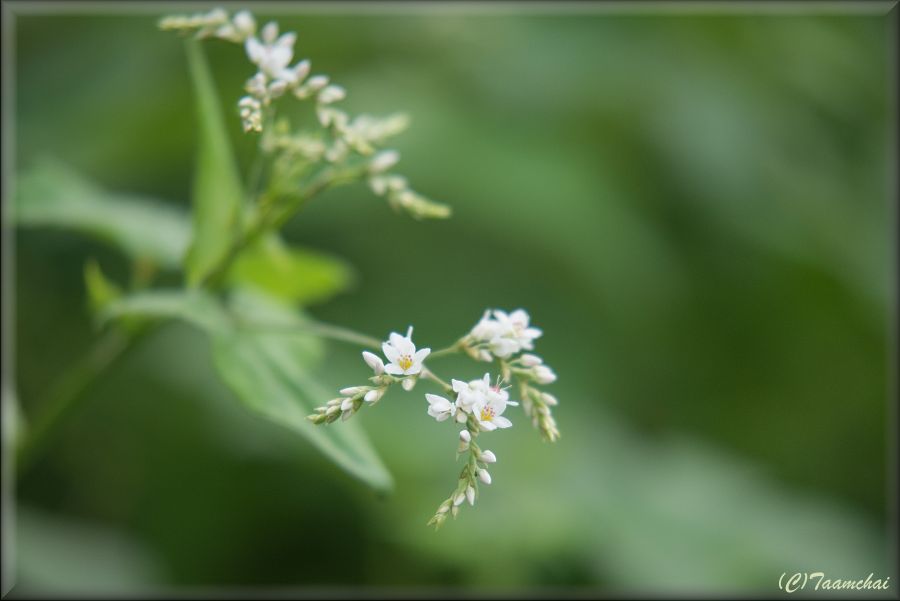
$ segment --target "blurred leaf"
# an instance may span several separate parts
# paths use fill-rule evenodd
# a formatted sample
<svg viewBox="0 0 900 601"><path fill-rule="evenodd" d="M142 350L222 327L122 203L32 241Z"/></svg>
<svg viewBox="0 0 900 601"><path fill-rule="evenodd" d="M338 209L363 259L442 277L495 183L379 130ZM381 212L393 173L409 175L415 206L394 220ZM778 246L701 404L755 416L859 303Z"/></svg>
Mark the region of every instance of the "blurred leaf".
<svg viewBox="0 0 900 601"><path fill-rule="evenodd" d="M186 44L189 66L195 90L198 128L198 152L193 194L193 209L194 237L185 260L185 269L188 283L195 285L211 273L219 261L228 251L231 241L238 230L238 219L241 206L242 188L217 93L207 62L198 42L189 39Z"/></svg>
<svg viewBox="0 0 900 601"><path fill-rule="evenodd" d="M119 248L131 257L151 260L166 268L177 268L180 264L189 240L189 225L183 212L160 201L131 195L106 192L69 167L51 159L44 159L18 178L13 215L16 224L23 226L48 226L72 229L98 238Z"/></svg>
<svg viewBox="0 0 900 601"><path fill-rule="evenodd" d="M116 532L48 516L34 510L18 507L17 514L16 558L18 576L14 591L31 595L36 593L73 595L84 594L138 593L160 583L161 577L160 566L144 547Z"/></svg>
<svg viewBox="0 0 900 601"><path fill-rule="evenodd" d="M86 289L90 306L94 312L100 311L104 307L122 295L122 289L113 282L106 278L96 260L92 259L85 264L84 274Z"/></svg>
<svg viewBox="0 0 900 601"><path fill-rule="evenodd" d="M356 423L348 422L329 427L316 427L305 418L331 396L310 374L321 356L319 339L302 331L303 320L289 307L261 291L236 291L227 310L210 294L197 290L190 291L166 290L139 293L114 301L102 312L105 318L131 316L178 318L200 327L212 337L214 362L221 378L251 410L305 437L324 454L351 474L378 490L388 490L392 485L391 477Z"/></svg>
<svg viewBox="0 0 900 601"><path fill-rule="evenodd" d="M214 336L213 351L216 366L223 380L250 408L268 418L305 436L326 455L351 474L378 490L389 490L392 485L392 479L356 422L346 422L326 427L316 427L306 419L316 406L323 404L331 395L310 375L319 355L318 339L307 335L291 333L290 328L302 325L302 320L291 310L273 299L257 293L244 292L234 295L232 310L238 318L267 324L272 329L239 328L221 331Z"/></svg>
<svg viewBox="0 0 900 601"><path fill-rule="evenodd" d="M336 294L348 288L353 283L354 275L348 263L331 255L303 248L287 246L278 236L271 235L249 248L238 257L229 273L229 281L233 284L247 284L260 288L276 297L306 305L327 300Z"/></svg>
<svg viewBox="0 0 900 601"><path fill-rule="evenodd" d="M154 290L132 294L115 300L106 306L101 312L100 316L102 320L127 317L180 319L188 322L206 331L215 331L229 327L227 314L217 299L208 293L198 290L185 291L174 289L172 290Z"/></svg>

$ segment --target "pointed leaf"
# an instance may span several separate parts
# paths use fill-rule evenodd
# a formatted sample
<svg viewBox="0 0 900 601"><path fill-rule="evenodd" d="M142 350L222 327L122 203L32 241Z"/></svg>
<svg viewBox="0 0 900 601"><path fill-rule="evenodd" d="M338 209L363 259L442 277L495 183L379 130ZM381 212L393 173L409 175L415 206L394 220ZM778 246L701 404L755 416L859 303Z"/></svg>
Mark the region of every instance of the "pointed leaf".
<svg viewBox="0 0 900 601"><path fill-rule="evenodd" d="M229 272L228 280L230 284L251 285L279 298L305 305L321 302L348 288L354 280L354 274L348 263L329 254L300 247L287 245L274 234L263 239L242 253L237 259Z"/></svg>
<svg viewBox="0 0 900 601"><path fill-rule="evenodd" d="M185 268L188 284L196 285L213 272L220 260L226 255L233 240L239 232L239 218L242 200L242 188L218 97L203 50L196 40L188 40L186 44L188 59L196 97L198 132L198 151L193 193L193 239L185 261Z"/></svg>
<svg viewBox="0 0 900 601"><path fill-rule="evenodd" d="M164 268L177 268L183 259L190 236L190 224L184 211L162 201L126 194L108 192L86 178L70 167L45 157L18 178L13 213L14 222L20 226L55 227L71 229L97 238L114 245L132 258L148 260Z"/></svg>

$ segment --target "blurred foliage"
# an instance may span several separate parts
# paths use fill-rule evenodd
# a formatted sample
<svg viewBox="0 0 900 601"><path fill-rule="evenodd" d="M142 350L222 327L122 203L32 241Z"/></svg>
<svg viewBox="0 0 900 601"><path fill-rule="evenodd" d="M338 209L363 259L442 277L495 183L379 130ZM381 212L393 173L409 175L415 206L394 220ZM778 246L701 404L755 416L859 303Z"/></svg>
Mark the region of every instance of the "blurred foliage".
<svg viewBox="0 0 900 601"><path fill-rule="evenodd" d="M100 590L191 585L474 587L498 593L536 587L718 593L773 591L781 572L809 568L858 578L887 568L886 497L887 315L892 303L888 188L888 32L884 16L863 14L632 15L441 11L436 9L395 13L278 15L282 28L299 31L299 51L349 90L348 108L383 114L400 108L412 116L412 127L396 143L414 187L454 206L447 223L417 223L396 215L362 188L328 192L290 225L285 239L332 252L354 266L356 287L310 310L318 317L380 337L414 323L418 340L450 343L489 307L526 307L545 333L538 348L558 374L560 443L544 446L521 417L489 443L501 459L478 507L436 534L423 526L457 468L445 462L455 445L453 431L434 435L417 395L391 394L359 419L395 478L394 494L382 498L336 470L307 444L251 414L215 376L207 338L183 324L161 329L95 387L87 404L66 425L50 452L20 483L19 559L22 591L52 591L78 559L108 563L101 570L82 569ZM83 231L105 236L104 218L132 207L131 196L171 199L164 205L183 216L189 202L198 132L182 43L155 30L156 15L110 16L20 16L16 28L16 163L27 173L45 156L53 156L103 189L74 180L61 196L21 177L19 195L35 190L23 213L44 226L70 209L91 216ZM83 269L92 256L112 283L129 278L128 263L107 247L68 232L27 228L16 231L16 390L27 422L58 373L87 350L96 334L88 314ZM233 106L250 71L236 48L215 42L206 47L241 170L248 171L253 142L241 135ZM334 390L367 374L356 349L329 344L315 376ZM123 242L140 256L184 252L182 226L149 222ZM239 379L263 375L261 341L247 340L215 354ZM112 535L139 550L121 557L93 548ZM351 282L335 275L332 284L306 301L325 300ZM438 372L475 377L450 360ZM169 237L162 246L140 242L148 235Z"/></svg>

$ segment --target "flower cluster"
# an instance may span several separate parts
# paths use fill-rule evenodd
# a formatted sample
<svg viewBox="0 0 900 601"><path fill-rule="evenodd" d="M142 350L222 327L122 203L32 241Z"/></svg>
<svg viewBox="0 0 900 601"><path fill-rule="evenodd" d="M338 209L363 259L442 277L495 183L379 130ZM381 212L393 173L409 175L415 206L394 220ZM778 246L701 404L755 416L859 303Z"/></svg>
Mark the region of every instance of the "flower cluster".
<svg viewBox="0 0 900 601"><path fill-rule="evenodd" d="M441 503L428 525L439 527L449 516L456 517L463 502L474 506L480 485L490 484L492 480L489 468L497 459L493 451L481 449L475 440L479 434L512 427L513 423L505 414L507 407L518 406L519 402L510 400L510 382L517 382L523 408L547 440L553 441L560 436L549 408L557 404L556 398L534 386L551 383L557 377L536 354L519 352L534 349L534 340L542 334L540 330L529 326L529 315L522 309L510 313L489 310L472 331L448 348L432 353L430 348L418 349L412 340L413 327L409 328L405 336L393 332L381 346L384 359L369 351L362 352L363 360L374 372L369 384L343 388L340 396L317 408L309 418L315 425L350 419L363 405L376 403L393 384L399 383L404 391L411 391L419 379L428 379L442 388L443 394L425 393L426 413L437 421L462 425L456 455L468 454L452 494ZM477 360L499 361L500 375L493 380L489 371L481 378L468 381L453 379L448 384L424 364L426 359L463 351Z"/></svg>
<svg viewBox="0 0 900 601"><path fill-rule="evenodd" d="M391 207L417 218L444 218L450 215L449 207L428 199L409 188L406 178L388 172L400 159L396 150L379 150L389 139L403 131L409 123L404 115L391 115L381 118L364 114L353 117L336 106L348 94L342 86L332 83L328 75L311 73L310 59L294 60L297 33L280 31L277 22L268 22L258 32L255 18L247 11L240 11L231 16L224 9L215 9L207 13L163 18L159 25L163 29L195 34L197 38L215 38L242 45L256 72L245 82L245 94L236 103L245 133L263 133L259 148L268 153L284 152L289 160L274 160L276 179L280 180L311 171L308 166L320 163L342 168L333 180L343 183L365 178L376 195L386 196ZM314 99L316 115L321 131L291 133L289 124L284 118L276 120L275 101L288 95L300 100Z"/></svg>

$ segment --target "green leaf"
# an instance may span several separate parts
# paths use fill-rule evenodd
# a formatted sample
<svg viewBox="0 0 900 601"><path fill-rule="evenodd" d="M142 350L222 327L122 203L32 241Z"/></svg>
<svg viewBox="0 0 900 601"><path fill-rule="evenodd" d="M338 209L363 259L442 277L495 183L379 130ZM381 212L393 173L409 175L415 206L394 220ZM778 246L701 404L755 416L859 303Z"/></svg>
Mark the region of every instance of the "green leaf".
<svg viewBox="0 0 900 601"><path fill-rule="evenodd" d="M307 305L328 300L336 294L347 289L354 282L354 273L348 263L334 256L308 249L287 245L277 236L273 234L264 238L241 254L236 260L229 273L228 280L230 284L253 286L281 299Z"/></svg>
<svg viewBox="0 0 900 601"><path fill-rule="evenodd" d="M201 290L155 290L136 293L113 300L102 309L99 316L102 321L118 318L147 318L180 319L188 322L208 332L220 331L229 328L229 316L215 297Z"/></svg>
<svg viewBox="0 0 900 601"><path fill-rule="evenodd" d="M239 219L242 203L242 187L215 87L202 49L197 41L189 39L186 43L187 54L196 97L198 132L198 152L193 192L193 239L185 261L185 271L189 285L197 285L213 272L218 264L228 252L233 240L239 233Z"/></svg>
<svg viewBox="0 0 900 601"><path fill-rule="evenodd" d="M314 425L305 418L332 396L312 375L323 352L320 339L303 331L304 318L274 297L255 290L239 290L233 294L227 311L214 296L200 290L183 291L173 290L143 292L113 301L103 312L104 317L162 317L183 319L201 328L211 336L214 364L221 378L245 405L254 412L305 437L326 456L348 472L376 490L389 490L392 485L391 477L357 423L346 422L326 427Z"/></svg>
<svg viewBox="0 0 900 601"><path fill-rule="evenodd" d="M96 260L92 259L85 264L84 272L85 284L88 297L88 301L92 311L98 312L113 301L122 296L122 289L105 276Z"/></svg>
<svg viewBox="0 0 900 601"><path fill-rule="evenodd" d="M332 396L311 376L320 353L319 339L290 329L302 327L303 320L287 307L265 295L245 291L234 296L231 309L239 320L265 323L265 327L240 327L214 335L213 350L215 364L223 380L248 407L275 422L285 426L304 436L321 451L352 475L378 490L389 490L392 485L391 477L357 423L349 421L329 427L315 426L305 418Z"/></svg>
<svg viewBox="0 0 900 601"><path fill-rule="evenodd" d="M45 157L18 178L13 213L14 222L19 226L67 228L99 239L120 249L132 258L148 260L166 268L177 268L183 259L190 236L190 228L187 216L182 210L158 200L123 194L107 192L69 167Z"/></svg>

